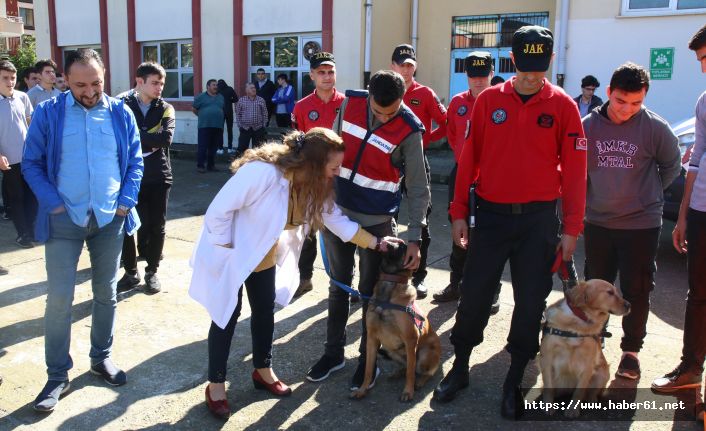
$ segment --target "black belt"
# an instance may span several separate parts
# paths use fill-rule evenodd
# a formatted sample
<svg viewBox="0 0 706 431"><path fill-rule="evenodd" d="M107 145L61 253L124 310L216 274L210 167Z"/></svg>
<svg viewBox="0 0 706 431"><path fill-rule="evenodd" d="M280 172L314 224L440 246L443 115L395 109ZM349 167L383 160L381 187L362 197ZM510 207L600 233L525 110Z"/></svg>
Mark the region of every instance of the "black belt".
<svg viewBox="0 0 706 431"><path fill-rule="evenodd" d="M483 199L479 196L477 196L477 207L480 209L501 214L509 214L514 215L532 213L550 209L556 209L557 200L547 201L536 201L525 203L497 203L488 201Z"/></svg>

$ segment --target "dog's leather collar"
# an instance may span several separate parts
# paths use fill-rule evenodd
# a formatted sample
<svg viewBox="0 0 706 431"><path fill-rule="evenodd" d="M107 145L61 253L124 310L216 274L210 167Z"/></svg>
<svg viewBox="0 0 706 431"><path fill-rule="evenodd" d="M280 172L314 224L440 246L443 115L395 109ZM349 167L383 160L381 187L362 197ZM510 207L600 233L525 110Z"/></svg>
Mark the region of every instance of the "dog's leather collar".
<svg viewBox="0 0 706 431"><path fill-rule="evenodd" d="M390 274L381 272L379 275L379 281L388 281L403 284L408 284L409 280L409 276L400 274Z"/></svg>
<svg viewBox="0 0 706 431"><path fill-rule="evenodd" d="M571 302L567 300L566 302L572 313L585 322L590 323L592 322L590 320L583 310L571 304Z"/></svg>

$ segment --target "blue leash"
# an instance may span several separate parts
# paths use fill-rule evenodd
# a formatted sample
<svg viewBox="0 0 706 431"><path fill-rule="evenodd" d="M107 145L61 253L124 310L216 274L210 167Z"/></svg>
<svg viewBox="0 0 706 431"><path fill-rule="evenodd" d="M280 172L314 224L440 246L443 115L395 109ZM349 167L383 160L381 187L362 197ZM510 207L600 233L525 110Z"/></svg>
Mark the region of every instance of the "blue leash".
<svg viewBox="0 0 706 431"><path fill-rule="evenodd" d="M329 262L327 256L323 238L323 233L319 232L319 243L320 249L325 271L329 277L332 283L343 290L351 295L359 297L364 300L370 300L371 297L366 295L361 294L360 292L345 284L334 279L331 274Z"/></svg>

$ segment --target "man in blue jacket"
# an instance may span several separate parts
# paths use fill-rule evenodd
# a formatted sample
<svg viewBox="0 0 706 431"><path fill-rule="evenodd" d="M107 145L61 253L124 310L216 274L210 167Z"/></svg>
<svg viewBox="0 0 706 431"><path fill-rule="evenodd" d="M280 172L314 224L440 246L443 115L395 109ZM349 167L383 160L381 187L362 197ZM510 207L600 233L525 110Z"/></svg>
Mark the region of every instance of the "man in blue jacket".
<svg viewBox="0 0 706 431"><path fill-rule="evenodd" d="M48 282L47 303L45 313L45 358L47 366L48 382L34 402L35 411L52 411L61 395L69 389L68 371L74 365L69 354L71 323L71 309L74 293L78 261L85 242L90 253L93 302L91 330L90 371L102 377L108 383L116 386L126 384L126 374L114 365L110 358L113 336L116 305L116 281L124 232L133 233L139 225L135 207L143 171L139 133L133 114L123 103L104 94L103 89L105 68L99 55L91 48L70 53L66 59L65 71L70 91L38 106L27 135L21 171L39 202L35 231L35 240L46 243L45 256Z"/></svg>

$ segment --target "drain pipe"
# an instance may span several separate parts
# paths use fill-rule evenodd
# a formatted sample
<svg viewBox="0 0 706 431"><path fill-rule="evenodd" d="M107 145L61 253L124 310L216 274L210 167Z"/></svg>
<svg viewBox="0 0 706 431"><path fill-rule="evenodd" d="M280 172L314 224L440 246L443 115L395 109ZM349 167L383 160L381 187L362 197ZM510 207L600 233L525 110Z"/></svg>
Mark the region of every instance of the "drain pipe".
<svg viewBox="0 0 706 431"><path fill-rule="evenodd" d="M558 27L558 43L556 63L556 84L563 88L566 74L566 59L568 47L568 31L569 9L570 0L557 0L557 6L560 2L560 15L559 20L556 26Z"/></svg>
<svg viewBox="0 0 706 431"><path fill-rule="evenodd" d="M412 12L411 35L412 45L415 51L417 51L418 33L418 20L419 0L413 0L412 5Z"/></svg>
<svg viewBox="0 0 706 431"><path fill-rule="evenodd" d="M367 88L371 74L371 65L370 67L371 57L372 21L372 7L373 5L372 0L365 0L365 32L364 55L364 88Z"/></svg>

